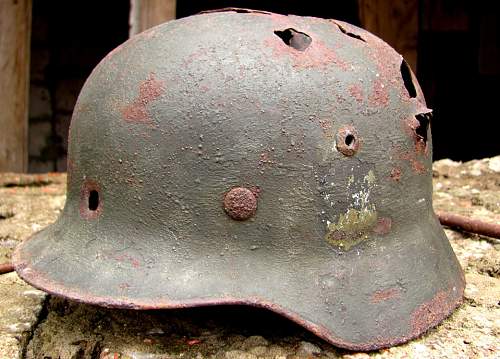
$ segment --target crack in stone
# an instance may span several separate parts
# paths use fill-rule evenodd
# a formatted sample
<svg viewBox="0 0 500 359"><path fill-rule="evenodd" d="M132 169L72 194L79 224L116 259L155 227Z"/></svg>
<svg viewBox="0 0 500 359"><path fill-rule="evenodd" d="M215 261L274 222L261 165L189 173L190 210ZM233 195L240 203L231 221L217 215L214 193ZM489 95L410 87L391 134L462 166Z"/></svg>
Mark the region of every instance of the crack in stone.
<svg viewBox="0 0 500 359"><path fill-rule="evenodd" d="M37 316L36 320L31 327L29 331L25 332L25 334L20 344L20 353L19 357L22 359L27 359L27 353L29 345L33 339L36 331L40 324L45 321L49 313L48 306L50 296L46 295L41 304L41 308Z"/></svg>

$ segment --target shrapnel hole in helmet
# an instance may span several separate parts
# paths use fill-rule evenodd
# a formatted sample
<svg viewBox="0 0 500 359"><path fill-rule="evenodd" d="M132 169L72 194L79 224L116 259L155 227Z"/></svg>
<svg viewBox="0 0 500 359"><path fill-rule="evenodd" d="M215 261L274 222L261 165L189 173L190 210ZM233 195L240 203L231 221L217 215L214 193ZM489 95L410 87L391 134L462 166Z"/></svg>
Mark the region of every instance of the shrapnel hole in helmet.
<svg viewBox="0 0 500 359"><path fill-rule="evenodd" d="M401 63L400 70L404 85L408 93L408 94L411 98L415 98L417 95L416 89L414 84L413 81L410 68L406 61L403 59Z"/></svg>
<svg viewBox="0 0 500 359"><path fill-rule="evenodd" d="M89 194L88 201L88 209L91 211L96 211L99 205L99 195L98 191L94 190L91 190Z"/></svg>
<svg viewBox="0 0 500 359"><path fill-rule="evenodd" d="M344 27L339 24L335 22L340 31L346 35L364 42L366 42L360 35L352 33L352 32L347 31Z"/></svg>
<svg viewBox="0 0 500 359"><path fill-rule="evenodd" d="M432 116L432 113L423 113L415 115L415 117L419 123L418 127L414 130L419 139L425 144L427 143L428 135L428 129L430 124L430 120Z"/></svg>
<svg viewBox="0 0 500 359"><path fill-rule="evenodd" d="M312 41L312 38L308 35L302 32L300 32L292 28L290 28L280 31L276 30L274 32L277 36L281 38L285 44L299 51L305 51Z"/></svg>

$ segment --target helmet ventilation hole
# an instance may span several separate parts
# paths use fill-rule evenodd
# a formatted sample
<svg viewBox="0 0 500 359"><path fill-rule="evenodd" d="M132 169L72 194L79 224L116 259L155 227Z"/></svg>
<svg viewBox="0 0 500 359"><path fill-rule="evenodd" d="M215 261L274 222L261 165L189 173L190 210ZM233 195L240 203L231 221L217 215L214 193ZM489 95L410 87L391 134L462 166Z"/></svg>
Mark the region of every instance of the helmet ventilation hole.
<svg viewBox="0 0 500 359"><path fill-rule="evenodd" d="M336 147L339 152L346 156L352 156L356 154L359 149L360 143L359 137L356 130L353 126L346 126L339 129L336 136Z"/></svg>
<svg viewBox="0 0 500 359"><path fill-rule="evenodd" d="M413 82L411 71L409 66L405 60L403 59L401 63L400 70L404 85L408 93L408 95L412 98L416 98L417 94L415 86Z"/></svg>
<svg viewBox="0 0 500 359"><path fill-rule="evenodd" d="M99 206L99 195L98 191L94 190L91 190L89 194L88 201L88 209L91 211L96 211Z"/></svg>
<svg viewBox="0 0 500 359"><path fill-rule="evenodd" d="M80 195L80 202L79 206L80 212L81 217L85 219L93 219L98 217L102 213L103 207L103 202L102 193L99 184L95 181L90 179L86 179L82 185Z"/></svg>
<svg viewBox="0 0 500 359"><path fill-rule="evenodd" d="M299 51L305 51L310 45L313 39L308 35L302 32L300 32L292 28L289 28L281 31L273 31L279 37L280 37L285 44Z"/></svg>
<svg viewBox="0 0 500 359"><path fill-rule="evenodd" d="M355 139L354 135L351 134L347 134L344 141L346 145L347 146L351 146L355 140Z"/></svg>

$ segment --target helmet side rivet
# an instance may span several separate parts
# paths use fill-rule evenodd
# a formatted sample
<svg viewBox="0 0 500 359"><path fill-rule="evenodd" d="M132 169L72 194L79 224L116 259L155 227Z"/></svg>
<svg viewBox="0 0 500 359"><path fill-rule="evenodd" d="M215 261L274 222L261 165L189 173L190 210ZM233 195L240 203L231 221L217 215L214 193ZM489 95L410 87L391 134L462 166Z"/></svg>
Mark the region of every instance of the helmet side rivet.
<svg viewBox="0 0 500 359"><path fill-rule="evenodd" d="M224 197L223 204L224 209L228 216L235 220L246 220L253 216L257 209L257 199L255 194L249 189L242 187L235 187L230 190L226 193Z"/></svg>

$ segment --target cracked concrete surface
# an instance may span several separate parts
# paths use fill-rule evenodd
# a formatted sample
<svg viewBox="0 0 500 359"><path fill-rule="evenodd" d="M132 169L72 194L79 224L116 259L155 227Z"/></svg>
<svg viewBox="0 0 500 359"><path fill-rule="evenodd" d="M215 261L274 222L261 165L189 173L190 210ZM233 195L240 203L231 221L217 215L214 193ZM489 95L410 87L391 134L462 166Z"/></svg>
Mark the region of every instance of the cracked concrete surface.
<svg viewBox="0 0 500 359"><path fill-rule="evenodd" d="M9 273L0 276L0 358L21 358L24 354L24 350L32 336L33 331L37 324L43 309L46 296L44 292L35 289L25 283L14 273Z"/></svg>
<svg viewBox="0 0 500 359"><path fill-rule="evenodd" d="M421 338L393 348L367 353L357 353L340 350L328 344L287 320L267 311L244 307L219 307L143 312L99 308L48 296L24 283L15 273L0 275L0 358L49 358L53 359L108 358L342 358L496 358L500 349L500 241L485 237L446 229L447 234L466 273L465 303L449 318ZM57 219L65 199L65 175L52 174L37 176L0 174L0 261L8 261L15 244ZM494 158L468 162L463 164L446 160L434 163L434 205L436 209L453 212L496 223L500 222L500 156Z"/></svg>

